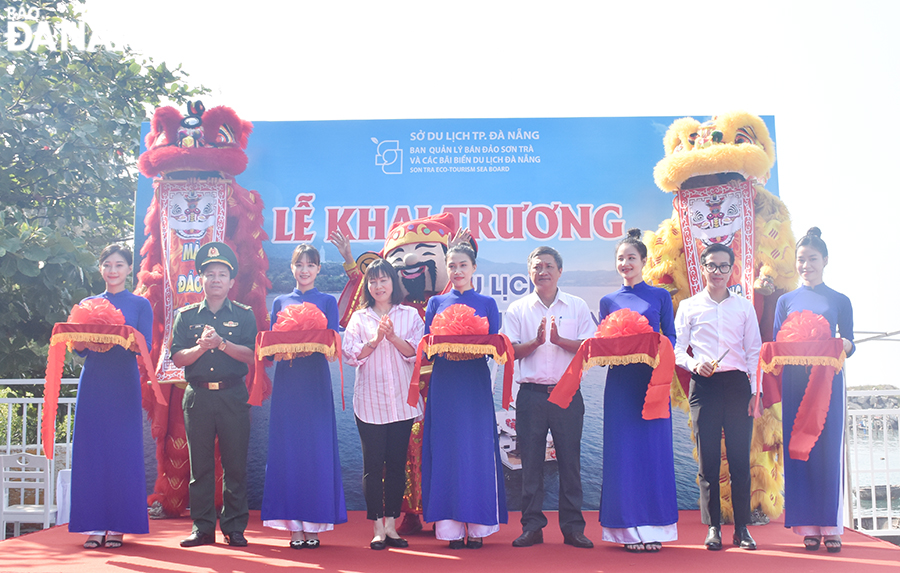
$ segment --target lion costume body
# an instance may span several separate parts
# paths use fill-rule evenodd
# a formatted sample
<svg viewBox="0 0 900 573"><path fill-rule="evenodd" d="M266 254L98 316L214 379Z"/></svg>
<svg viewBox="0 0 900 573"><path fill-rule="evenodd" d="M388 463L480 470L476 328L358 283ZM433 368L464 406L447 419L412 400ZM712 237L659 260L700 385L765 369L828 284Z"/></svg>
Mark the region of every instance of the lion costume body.
<svg viewBox="0 0 900 573"><path fill-rule="evenodd" d="M675 194L673 217L662 222L657 232L645 232L644 241L648 248L648 261L643 274L647 282L670 290L676 311L679 302L697 292L699 281L696 253L703 245L718 242L732 246L737 256L732 281L738 294L748 295L750 289L742 289L739 278L742 272L751 286L763 341L772 341L774 307L779 295L796 287L797 277L794 267L794 239L790 226L789 212L783 202L763 187L775 162L775 149L767 127L761 118L744 112L731 112L702 123L690 117L673 121L664 138L665 156L654 168L654 180L662 191ZM779 403L766 410L755 422L751 448L752 508L755 521L765 522L767 517L779 517L783 510L783 463L781 411ZM720 480L723 519L727 524L733 517L730 494L730 478L723 446ZM687 412L687 384L690 374L681 370L678 383L672 386L673 403ZM725 207L722 192L737 192L742 187L748 197L743 212L734 204ZM742 231L738 225L743 216L746 223ZM683 222L689 222L692 229L682 229ZM684 200L689 193L693 203Z"/></svg>
<svg viewBox="0 0 900 573"><path fill-rule="evenodd" d="M241 270L229 295L230 299L250 306L253 310L259 331L268 328L265 295L271 284L266 275L269 263L261 243L269 238L263 229L263 203L258 192L245 190L233 178L245 170L248 160L245 151L252 124L239 118L232 109L221 106L206 110L200 101L188 105L189 115L184 117L173 107L163 107L155 111L146 143L147 150L139 157L139 169L143 175L154 179L154 198L145 217L145 233L149 236L141 250L142 257L136 292L150 301L154 311L152 360L159 365L164 342L165 325L164 261L160 217L159 186L163 180L217 180L227 185L224 241L236 252ZM148 388L144 388L143 403L152 425L152 435L156 442L157 476L153 494L148 497L152 517L178 517L187 506L190 471L182 405L185 384L166 384L162 387L170 405L163 407L156 403ZM221 505L221 486L217 494L217 505ZM253 371L252 367L246 383L252 384Z"/></svg>

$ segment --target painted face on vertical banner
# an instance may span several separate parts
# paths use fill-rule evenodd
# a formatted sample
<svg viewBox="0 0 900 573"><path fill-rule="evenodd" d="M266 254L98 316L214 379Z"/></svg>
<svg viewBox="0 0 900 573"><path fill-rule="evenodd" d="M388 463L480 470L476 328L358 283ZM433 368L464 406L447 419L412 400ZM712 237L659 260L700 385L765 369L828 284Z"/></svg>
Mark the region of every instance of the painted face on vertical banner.
<svg viewBox="0 0 900 573"><path fill-rule="evenodd" d="M472 276L475 272L476 266L469 256L464 253L458 252L454 252L447 258L447 270L452 287L454 289L461 292L472 288L471 281Z"/></svg>
<svg viewBox="0 0 900 573"><path fill-rule="evenodd" d="M100 263L100 269L101 275L106 284L106 291L113 293L118 292L124 289L125 283L132 270L132 266L128 264L124 257L120 254L116 252L111 254Z"/></svg>
<svg viewBox="0 0 900 573"><path fill-rule="evenodd" d="M412 300L424 300L431 293L442 292L448 283L445 248L442 243L426 243L422 242L402 245L393 249L387 254L386 259L398 270L403 288Z"/></svg>
<svg viewBox="0 0 900 573"><path fill-rule="evenodd" d="M208 229L216 223L216 193L202 193L194 191L190 191L186 193L176 193L171 196L169 210L169 226L179 238L186 240L197 240L205 235Z"/></svg>
<svg viewBox="0 0 900 573"><path fill-rule="evenodd" d="M292 265L293 274L296 280L298 290L305 292L311 289L315 286L315 280L321 267L312 261L304 254L296 263Z"/></svg>
<svg viewBox="0 0 900 573"><path fill-rule="evenodd" d="M809 286L815 286L823 282L823 271L828 261L828 257L824 257L818 250L809 246L801 246L796 253L796 270L801 277L804 285Z"/></svg>

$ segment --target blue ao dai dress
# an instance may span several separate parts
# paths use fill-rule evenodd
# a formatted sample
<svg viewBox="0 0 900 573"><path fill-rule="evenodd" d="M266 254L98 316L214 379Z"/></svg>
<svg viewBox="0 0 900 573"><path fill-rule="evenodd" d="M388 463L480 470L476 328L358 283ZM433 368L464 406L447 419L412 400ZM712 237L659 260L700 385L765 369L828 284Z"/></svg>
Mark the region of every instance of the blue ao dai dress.
<svg viewBox="0 0 900 573"><path fill-rule="evenodd" d="M292 531L319 532L333 529L333 525L347 521L336 427L335 407L329 364L323 353L313 353L309 356L276 362L271 401L267 462L261 517L265 526ZM314 288L304 293L296 289L291 293L276 298L270 315L272 324L276 323L278 313L288 305L309 302L318 307L327 318L329 329L338 330L338 310L335 298Z"/></svg>
<svg viewBox="0 0 900 573"><path fill-rule="evenodd" d="M822 433L811 451L807 461L792 459L788 454L792 428L809 380L809 371L807 366L785 366L782 375L782 403L785 491L785 527L793 527L795 532L801 535L840 535L843 531L842 518L843 496L842 480L844 456L843 445L845 421L844 414L844 386L843 373L839 372L834 376L828 413ZM781 296L777 302L774 323L774 332L776 336L790 312L808 310L823 316L830 324L832 335L853 340L853 323L852 308L849 298L822 283L814 287L804 286Z"/></svg>
<svg viewBox="0 0 900 573"><path fill-rule="evenodd" d="M485 357L459 361L450 360L437 356L435 360L429 386L424 419L423 439L422 480L424 519L428 522L451 520L462 523L495 526L507 522L506 500L493 401L490 371ZM464 304L474 309L476 315L489 318L489 333L496 334L499 330L499 313L494 299L477 293L470 289L463 292L454 291L430 298L426 312L426 335L435 316L453 304Z"/></svg>
<svg viewBox="0 0 900 573"><path fill-rule="evenodd" d="M678 512L675 479L671 418L648 420L642 419L642 411L652 369L645 363L610 367L607 374L604 399L603 475L600 518L604 540L625 544L673 541L677 539ZM656 333L661 331L674 345L675 339L673 308L669 292L642 282L632 287L626 286L600 299L600 320L617 310L628 308L646 317Z"/></svg>
<svg viewBox="0 0 900 573"><path fill-rule="evenodd" d="M73 443L69 531L89 534L120 533L144 534L149 532L143 441L143 419L139 370L135 353L116 345L106 352L84 351L86 357L78 385ZM114 294L107 292L89 298L105 298L123 313L127 325L134 327L143 335L149 348L152 343L153 314L150 302L126 290Z"/></svg>

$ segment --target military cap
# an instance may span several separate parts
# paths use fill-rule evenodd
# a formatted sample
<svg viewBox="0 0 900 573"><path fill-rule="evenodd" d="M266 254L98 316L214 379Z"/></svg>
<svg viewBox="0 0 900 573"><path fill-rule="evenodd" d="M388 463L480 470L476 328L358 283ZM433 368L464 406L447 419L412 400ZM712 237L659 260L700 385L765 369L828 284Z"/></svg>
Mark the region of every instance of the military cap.
<svg viewBox="0 0 900 573"><path fill-rule="evenodd" d="M223 264L230 269L230 275L233 279L237 274L238 270L238 264L236 256L232 249L224 243L220 242L211 242L202 246L198 251L195 258L195 266L197 271L202 273L204 267L211 263L218 263Z"/></svg>

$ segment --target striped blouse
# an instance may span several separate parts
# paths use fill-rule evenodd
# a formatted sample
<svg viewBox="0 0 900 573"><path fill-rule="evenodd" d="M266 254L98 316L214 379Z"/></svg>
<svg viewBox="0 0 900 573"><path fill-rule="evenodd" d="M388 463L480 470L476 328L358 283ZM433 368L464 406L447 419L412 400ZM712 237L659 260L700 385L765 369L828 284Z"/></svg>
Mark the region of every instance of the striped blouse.
<svg viewBox="0 0 900 573"><path fill-rule="evenodd" d="M419 417L424 409L421 398L417 407L412 407L407 404L408 391L415 362L415 354L411 357L404 357L395 346L385 339L380 342L371 354L361 359L357 358L367 342L376 336L380 318L371 307L354 312L343 336L342 348L344 359L349 365L357 367L353 401L354 412L359 419L370 424L385 424ZM414 308L395 304L388 314L398 336L416 348L424 334L424 322Z"/></svg>

